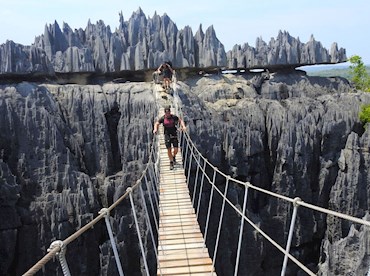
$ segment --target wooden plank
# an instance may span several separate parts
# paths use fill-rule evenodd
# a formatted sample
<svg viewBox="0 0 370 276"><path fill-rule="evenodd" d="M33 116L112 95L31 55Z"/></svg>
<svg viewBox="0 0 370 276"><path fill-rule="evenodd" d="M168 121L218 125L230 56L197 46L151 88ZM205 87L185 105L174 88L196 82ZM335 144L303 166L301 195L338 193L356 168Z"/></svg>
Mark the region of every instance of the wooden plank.
<svg viewBox="0 0 370 276"><path fill-rule="evenodd" d="M213 270L212 261L204 244L204 239L199 227L189 192L181 160L175 165L174 170L169 170L169 163L167 154L167 150L164 146L163 133L160 137L160 157L162 161L160 165L159 202L159 213L160 217L159 221L158 242L158 264L157 275L176 275L180 276L191 275L208 275L217 275ZM160 133L164 131L159 129ZM181 158L181 152L178 158Z"/></svg>
<svg viewBox="0 0 370 276"><path fill-rule="evenodd" d="M194 272L190 275L199 276L212 276L217 275L214 271L213 273L207 272ZM175 275L177 276L189 276L189 274L187 273L184 274L182 273L178 274ZM162 274L163 275L174 275L172 274ZM160 274L158 274L158 275L162 275Z"/></svg>
<svg viewBox="0 0 370 276"><path fill-rule="evenodd" d="M196 266L179 267L167 268L161 268L161 271L162 275L167 275L165 274L172 275L177 275L181 273L181 274L188 273L188 275L199 272L212 272L213 270L212 263L211 265L207 265L205 264L201 266L198 265Z"/></svg>
<svg viewBox="0 0 370 276"><path fill-rule="evenodd" d="M159 246L163 251L172 250L176 250L193 249L203 249L204 245L204 243L198 243L194 242L194 243L181 244L177 244L163 245L160 243L159 242Z"/></svg>
<svg viewBox="0 0 370 276"><path fill-rule="evenodd" d="M158 256L158 258L160 262L161 265L162 263L163 262L170 261L185 260L183 259L189 260L194 259L205 258L209 258L208 252L207 251L199 252L199 250L197 249L198 252L192 253L181 254L177 253L167 254L162 254Z"/></svg>
<svg viewBox="0 0 370 276"><path fill-rule="evenodd" d="M193 233L198 231L199 232L200 232L199 225L192 225L194 224L186 226L184 225L176 226L166 227L168 228L163 228L159 229L159 234L166 233L176 232L180 232L182 230L185 232L183 233L188 233L192 232Z"/></svg>
<svg viewBox="0 0 370 276"><path fill-rule="evenodd" d="M166 233L160 234L160 240L163 241L167 240L188 239L203 239L203 235L201 233L195 232L190 232L186 233L182 232L180 233Z"/></svg>
<svg viewBox="0 0 370 276"><path fill-rule="evenodd" d="M165 268L182 267L190 266L207 265L212 265L212 260L209 258L192 258L194 259L175 260L162 260L161 263L161 268Z"/></svg>
<svg viewBox="0 0 370 276"><path fill-rule="evenodd" d="M197 243L201 243L203 247L204 246L203 241L204 241L202 236L200 237L190 237L188 238L180 237L176 239L169 239L164 236L162 236L162 238L160 241L161 246L168 245L176 245Z"/></svg>
<svg viewBox="0 0 370 276"><path fill-rule="evenodd" d="M165 217L172 216L189 215L195 215L194 212L194 210L189 208L190 209L176 209L174 210L170 208L169 208L161 211L160 215L163 216L167 216Z"/></svg>

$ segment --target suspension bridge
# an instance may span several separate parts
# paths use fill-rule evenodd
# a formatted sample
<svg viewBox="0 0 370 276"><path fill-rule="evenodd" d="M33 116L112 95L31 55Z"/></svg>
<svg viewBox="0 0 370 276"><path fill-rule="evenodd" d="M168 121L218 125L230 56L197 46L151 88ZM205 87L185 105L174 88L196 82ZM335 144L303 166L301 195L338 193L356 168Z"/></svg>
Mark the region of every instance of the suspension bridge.
<svg viewBox="0 0 370 276"><path fill-rule="evenodd" d="M144 246L143 235L137 235L141 256L141 275L218 275L215 270L226 206L232 209L240 220L238 228L238 243L233 255L235 259L234 270L227 275L239 275L240 259L245 229L245 224L251 226L258 234L269 242L282 254L281 275L286 275L288 265L293 263L308 275L316 275L290 252L296 221L298 208L306 208L355 223L370 227L370 222L359 218L337 212L307 203L297 197L292 198L263 189L248 182L242 182L227 175L219 170L204 157L193 142L188 132L180 132L180 148L178 162L173 170L169 170L169 163L163 135L160 128L159 135L154 135L149 158L146 167L139 178L121 197L108 207L101 209L98 215L90 222L65 239L52 242L44 257L22 275L34 275L55 257L59 260L62 272L66 276L71 274L66 258L67 246L103 219L105 222L117 268L117 275L125 275L122 264L123 260L117 248L116 239L110 220L110 213L125 200L130 202L136 233L148 231L153 248L157 263L155 272L148 266L148 252ZM291 220L286 242L282 245L276 242L246 215L246 210L248 199L248 194L251 190L282 200L291 205L292 212L288 215ZM222 204L216 227L216 233L212 248L208 248L211 214L215 208L214 199L217 194L221 199ZM228 194L229 189L233 184L244 190L243 206L234 205ZM199 225L202 197L206 189L209 193L205 218L202 222L202 231ZM174 81L173 86L174 93L172 105L174 113L181 115L180 102L177 93L177 85ZM140 204L144 210L145 224L139 223L137 205ZM158 100L161 96L160 85L153 85ZM224 186L221 188L216 185L216 177L223 179ZM192 175L193 185L189 190L190 174L191 170L196 173ZM162 111L163 106L159 106L158 111ZM140 229L144 224L148 229Z"/></svg>

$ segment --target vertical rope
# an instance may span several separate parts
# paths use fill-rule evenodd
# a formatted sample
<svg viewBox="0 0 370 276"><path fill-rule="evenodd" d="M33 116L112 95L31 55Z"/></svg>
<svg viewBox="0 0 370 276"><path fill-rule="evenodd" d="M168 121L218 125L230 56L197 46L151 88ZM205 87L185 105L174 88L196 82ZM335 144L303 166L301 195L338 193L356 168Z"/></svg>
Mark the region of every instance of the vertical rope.
<svg viewBox="0 0 370 276"><path fill-rule="evenodd" d="M222 226L223 218L224 214L225 200L227 196L228 186L230 177L227 177L226 182L225 189L223 197L222 210L221 208L220 219L218 229L218 230L215 247L213 258L213 263L212 261L213 268L215 265L216 258L217 256L217 252L219 240L221 230Z"/></svg>
<svg viewBox="0 0 370 276"><path fill-rule="evenodd" d="M50 251L52 250L56 247L59 247L60 249L60 250L57 254L61 267L62 271L64 276L71 276L71 274L65 257L66 249L65 245L64 245L63 241L59 240L55 240L57 241L52 242L48 250L46 251Z"/></svg>
<svg viewBox="0 0 370 276"><path fill-rule="evenodd" d="M154 209L153 201L151 197L151 191L149 186L148 188L148 183L146 175L145 177L145 181L149 197L149 200L152 212L154 222L155 222L156 229L157 233L159 228L158 225L157 216L155 212L155 207Z"/></svg>
<svg viewBox="0 0 370 276"><path fill-rule="evenodd" d="M214 170L213 179L211 185L212 185L210 197L208 208L207 214L207 218L206 222L204 238L204 246L205 248L207 236L209 223L210 215L211 208L213 199L214 187L216 175L216 170Z"/></svg>
<svg viewBox="0 0 370 276"><path fill-rule="evenodd" d="M199 173L200 161L201 157L199 153L198 155L198 160L196 160L197 165L195 181L194 182L194 186L192 201L192 205L195 209L195 204L194 206L196 194L198 183L198 177Z"/></svg>
<svg viewBox="0 0 370 276"><path fill-rule="evenodd" d="M156 244L153 232L151 223L150 218L146 204L146 202L142 187L140 184L140 192L144 207L146 216L147 222L149 226L149 229L153 246L156 258L157 261L158 259L158 257L157 244ZM160 275L162 275L161 268L159 265ZM155 222L155 217L154 220ZM158 234L158 229L157 232Z"/></svg>
<svg viewBox="0 0 370 276"><path fill-rule="evenodd" d="M196 215L197 213L197 220L199 216L199 211L201 203L202 193L204 180L204 176L206 173L206 167L207 163L205 159L204 158L204 162L203 166L201 182L199 195L198 200L197 210Z"/></svg>
<svg viewBox="0 0 370 276"><path fill-rule="evenodd" d="M109 215L109 210L106 208L102 208L99 212L99 214L104 214L104 217L106 225L110 240L116 263L118 271L120 276L124 276L121 263L119 257L115 241L111 227L109 219L110 213Z"/></svg>
<svg viewBox="0 0 370 276"><path fill-rule="evenodd" d="M239 263L240 257L240 253L242 242L243 233L244 225L244 220L243 216L241 216L240 229L238 242L237 255L235 267L234 276L237 276L238 274ZM245 189L243 207L243 211L242 209L243 214L245 214L247 203L248 190L248 186L246 185L245 184Z"/></svg>
<svg viewBox="0 0 370 276"><path fill-rule="evenodd" d="M191 172L191 168L192 164L193 154L194 154L192 148L190 148L190 154L189 152L190 156L190 159L188 169L188 171L187 182L189 186L189 181Z"/></svg>
<svg viewBox="0 0 370 276"><path fill-rule="evenodd" d="M136 211L133 199L132 192L133 191L131 187L130 187L126 190L129 194L129 196L132 210L134 218L136 228L140 246L142 256L145 268L146 274L149 276L149 271L146 259L145 252L141 236L140 232L140 228L138 222Z"/></svg>
<svg viewBox="0 0 370 276"><path fill-rule="evenodd" d="M185 156L182 158L184 159L183 166L185 170L188 156L188 152L189 144L186 134L183 136L185 137L184 142L186 139L186 147ZM188 176L190 172L188 170Z"/></svg>
<svg viewBox="0 0 370 276"><path fill-rule="evenodd" d="M288 255L290 250L294 229L297 213L298 207L300 206L296 203L299 201L301 201L302 200L298 197L297 196L294 200L293 205L294 206L293 211L290 227L287 243L285 251L285 254L283 263L282 267L281 276L284 276L286 272L287 265L288 259Z"/></svg>
<svg viewBox="0 0 370 276"><path fill-rule="evenodd" d="M149 183L153 183L156 185L153 185L149 184L149 189L151 189L153 193L153 195L155 200L154 200L157 210L159 210L159 201L158 190L156 188L158 182L155 182L156 178L152 176L150 172L149 171L150 181ZM153 180L154 178L154 182Z"/></svg>

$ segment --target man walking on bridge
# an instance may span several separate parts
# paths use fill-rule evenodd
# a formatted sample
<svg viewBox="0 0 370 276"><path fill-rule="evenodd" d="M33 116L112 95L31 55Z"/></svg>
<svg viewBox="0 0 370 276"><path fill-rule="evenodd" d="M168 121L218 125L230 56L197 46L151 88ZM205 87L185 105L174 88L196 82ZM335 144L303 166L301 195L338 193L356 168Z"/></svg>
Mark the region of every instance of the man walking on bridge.
<svg viewBox="0 0 370 276"><path fill-rule="evenodd" d="M176 155L178 152L178 142L179 144L177 133L177 126L180 122L181 130L185 131L186 127L182 119L175 115L171 114L171 110L170 106L164 107L165 115L159 118L154 124L153 133L156 134L158 130L159 125L163 123L164 129L165 145L167 149L168 156L170 161L170 170L173 170L174 166L176 162ZM173 153L172 150L172 145L173 147Z"/></svg>

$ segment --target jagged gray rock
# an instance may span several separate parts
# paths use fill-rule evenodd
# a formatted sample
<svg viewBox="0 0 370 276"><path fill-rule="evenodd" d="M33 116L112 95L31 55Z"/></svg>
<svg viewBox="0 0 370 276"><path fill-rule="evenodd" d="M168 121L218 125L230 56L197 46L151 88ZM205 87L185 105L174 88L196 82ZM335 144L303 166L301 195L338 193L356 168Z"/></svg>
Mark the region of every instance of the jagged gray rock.
<svg viewBox="0 0 370 276"><path fill-rule="evenodd" d="M0 45L0 74L18 74L22 75L27 74L40 74L48 76L50 75L54 75L54 71L53 67L48 58L44 50L40 48L33 46L24 46L20 44L15 43L12 41L6 41L6 43Z"/></svg>
<svg viewBox="0 0 370 276"><path fill-rule="evenodd" d="M255 48L248 45L235 45L231 51L226 52L223 45L218 39L213 26L208 27L204 34L201 24L194 36L189 25L179 31L176 25L167 14L160 16L155 13L153 18L147 17L140 8L125 22L121 12L119 20L119 26L114 32L101 20L94 24L89 21L85 30L80 29L72 30L65 22L61 31L58 22L45 26L44 34L35 38L35 43L30 47L8 42L0 46L0 74L13 73L32 73L36 72L47 74L53 73L52 69L56 72L97 72L102 73L129 70L140 70L155 69L164 61L170 60L175 68L193 67L198 68L216 67L231 68L249 68L275 66L294 66L325 63L337 63L346 61L345 49L339 48L334 42L329 53L323 46L312 37L306 44L292 37L285 31L280 31L276 39L272 39L268 44L258 37Z"/></svg>
<svg viewBox="0 0 370 276"><path fill-rule="evenodd" d="M217 167L236 178L293 198L298 196L306 202L360 217L366 216L368 208L367 199L370 173L368 164L369 130L365 132L358 118L358 114L361 104L370 104L370 95L366 93L351 93L352 89L344 79L336 78L312 78L299 72L290 75L274 74L261 82L252 75L233 77L225 75L192 80L181 86L181 94L185 114L191 114L190 118L185 118L197 147ZM324 275L343 275L351 271L352 275L364 275L368 269L369 263L367 256L370 250L367 245L367 229L344 221L330 218L322 215L302 208L299 212L293 240L292 254L302 260L314 271ZM280 244L285 244L290 222L291 206L255 193L248 197L248 216ZM238 268L241 275L277 275L281 267L283 256L267 242L259 239L251 227L245 233L244 245L248 250L243 251L240 262L244 265ZM225 243L219 245L219 263L217 269L221 275L226 275L232 266L231 248L237 244L238 228L238 218L230 212L224 217L225 221L221 240ZM236 194L231 201L242 206L243 191L236 187L231 187L228 194ZM294 266L288 266L288 275L297 275L298 271ZM215 237L209 237L208 248L213 249ZM206 195L202 206L206 206L209 199ZM218 229L209 229L215 236ZM225 183L217 183L222 187ZM213 203L221 205L221 201ZM260 87L260 91L254 87Z"/></svg>
<svg viewBox="0 0 370 276"><path fill-rule="evenodd" d="M107 207L135 182L148 157L152 133L151 129L157 109L152 92L150 83L134 84L112 84L84 86L70 85L38 85L24 82L20 84L8 86L0 86L0 192L0 239L3 243L1 250L0 275L16 274L20 275L44 255L51 242L55 239L63 239L92 219L103 206ZM75 261L70 263L71 269L80 275L96 275L100 271L107 271L107 275L112 275L111 252L109 242L106 238L106 230L98 225L88 233L80 245L71 245L68 250ZM117 225L118 241L125 240L125 247L121 252L129 261L124 269L129 273L136 270L141 255L126 244L137 243L135 236L126 229L132 219L130 208L118 208L112 216L121 221ZM44 273L56 275L56 268L46 266ZM99 242L101 238L109 243Z"/></svg>
<svg viewBox="0 0 370 276"><path fill-rule="evenodd" d="M127 186L135 182L148 155L152 126L157 109L151 83L137 83L94 85L38 85L24 82L16 85L0 86L0 188L1 192L0 213L0 235L2 255L6 256L0 260L1 273L20 274L41 258L53 239L64 238L89 221L102 207L107 206L125 192ZM369 130L364 130L358 119L360 105L370 102L370 94L354 91L345 79L309 77L300 71L289 74L206 75L178 83L179 93L190 135L199 148L215 166L239 179L290 197L300 196L304 201L361 217L367 215L369 171L368 161ZM351 271L362 274L368 265L367 230L301 208L299 212L291 252L316 272L326 275ZM68 255L76 261L70 264L73 273L110 275L115 273L110 247L105 229L97 225L80 243L68 246ZM243 275L276 275L280 269L283 256L251 228L246 227L239 272ZM249 198L247 215L265 231L281 244L285 243L290 220L290 206L253 193ZM124 260L125 271L131 275L140 272L140 255L135 234L127 228L132 222L131 209L123 204L112 217L112 224L116 229L120 253ZM225 218L217 264L218 275L226 275L233 270L231 251L237 244L239 218L227 209L228 214ZM208 248L213 249L218 223L210 223ZM242 205L242 191L236 187L231 187L229 194L233 201ZM358 261L338 259L335 252L343 249ZM56 274L56 264L45 268L45 274ZM296 266L288 266L289 274L298 274ZM150 242L145 242L146 249L152 251ZM206 208L201 208L200 218L204 217ZM216 211L210 219L219 221ZM207 204L209 195L205 193L203 201ZM221 202L215 199L215 206L221 206ZM359 247L354 251L354 239ZM156 269L153 261L150 269Z"/></svg>
<svg viewBox="0 0 370 276"><path fill-rule="evenodd" d="M333 43L329 54L327 49L324 48L321 43L316 41L312 35L310 39L307 43L303 43L298 39L293 38L289 33L280 31L276 39L272 38L268 44L261 39L263 38L257 38L256 43L256 48L254 48L245 43L243 46L235 45L232 50L227 53L228 67L231 68L243 68L264 67L268 65L303 65L342 62L346 60L346 54L344 48L338 49L337 43Z"/></svg>

